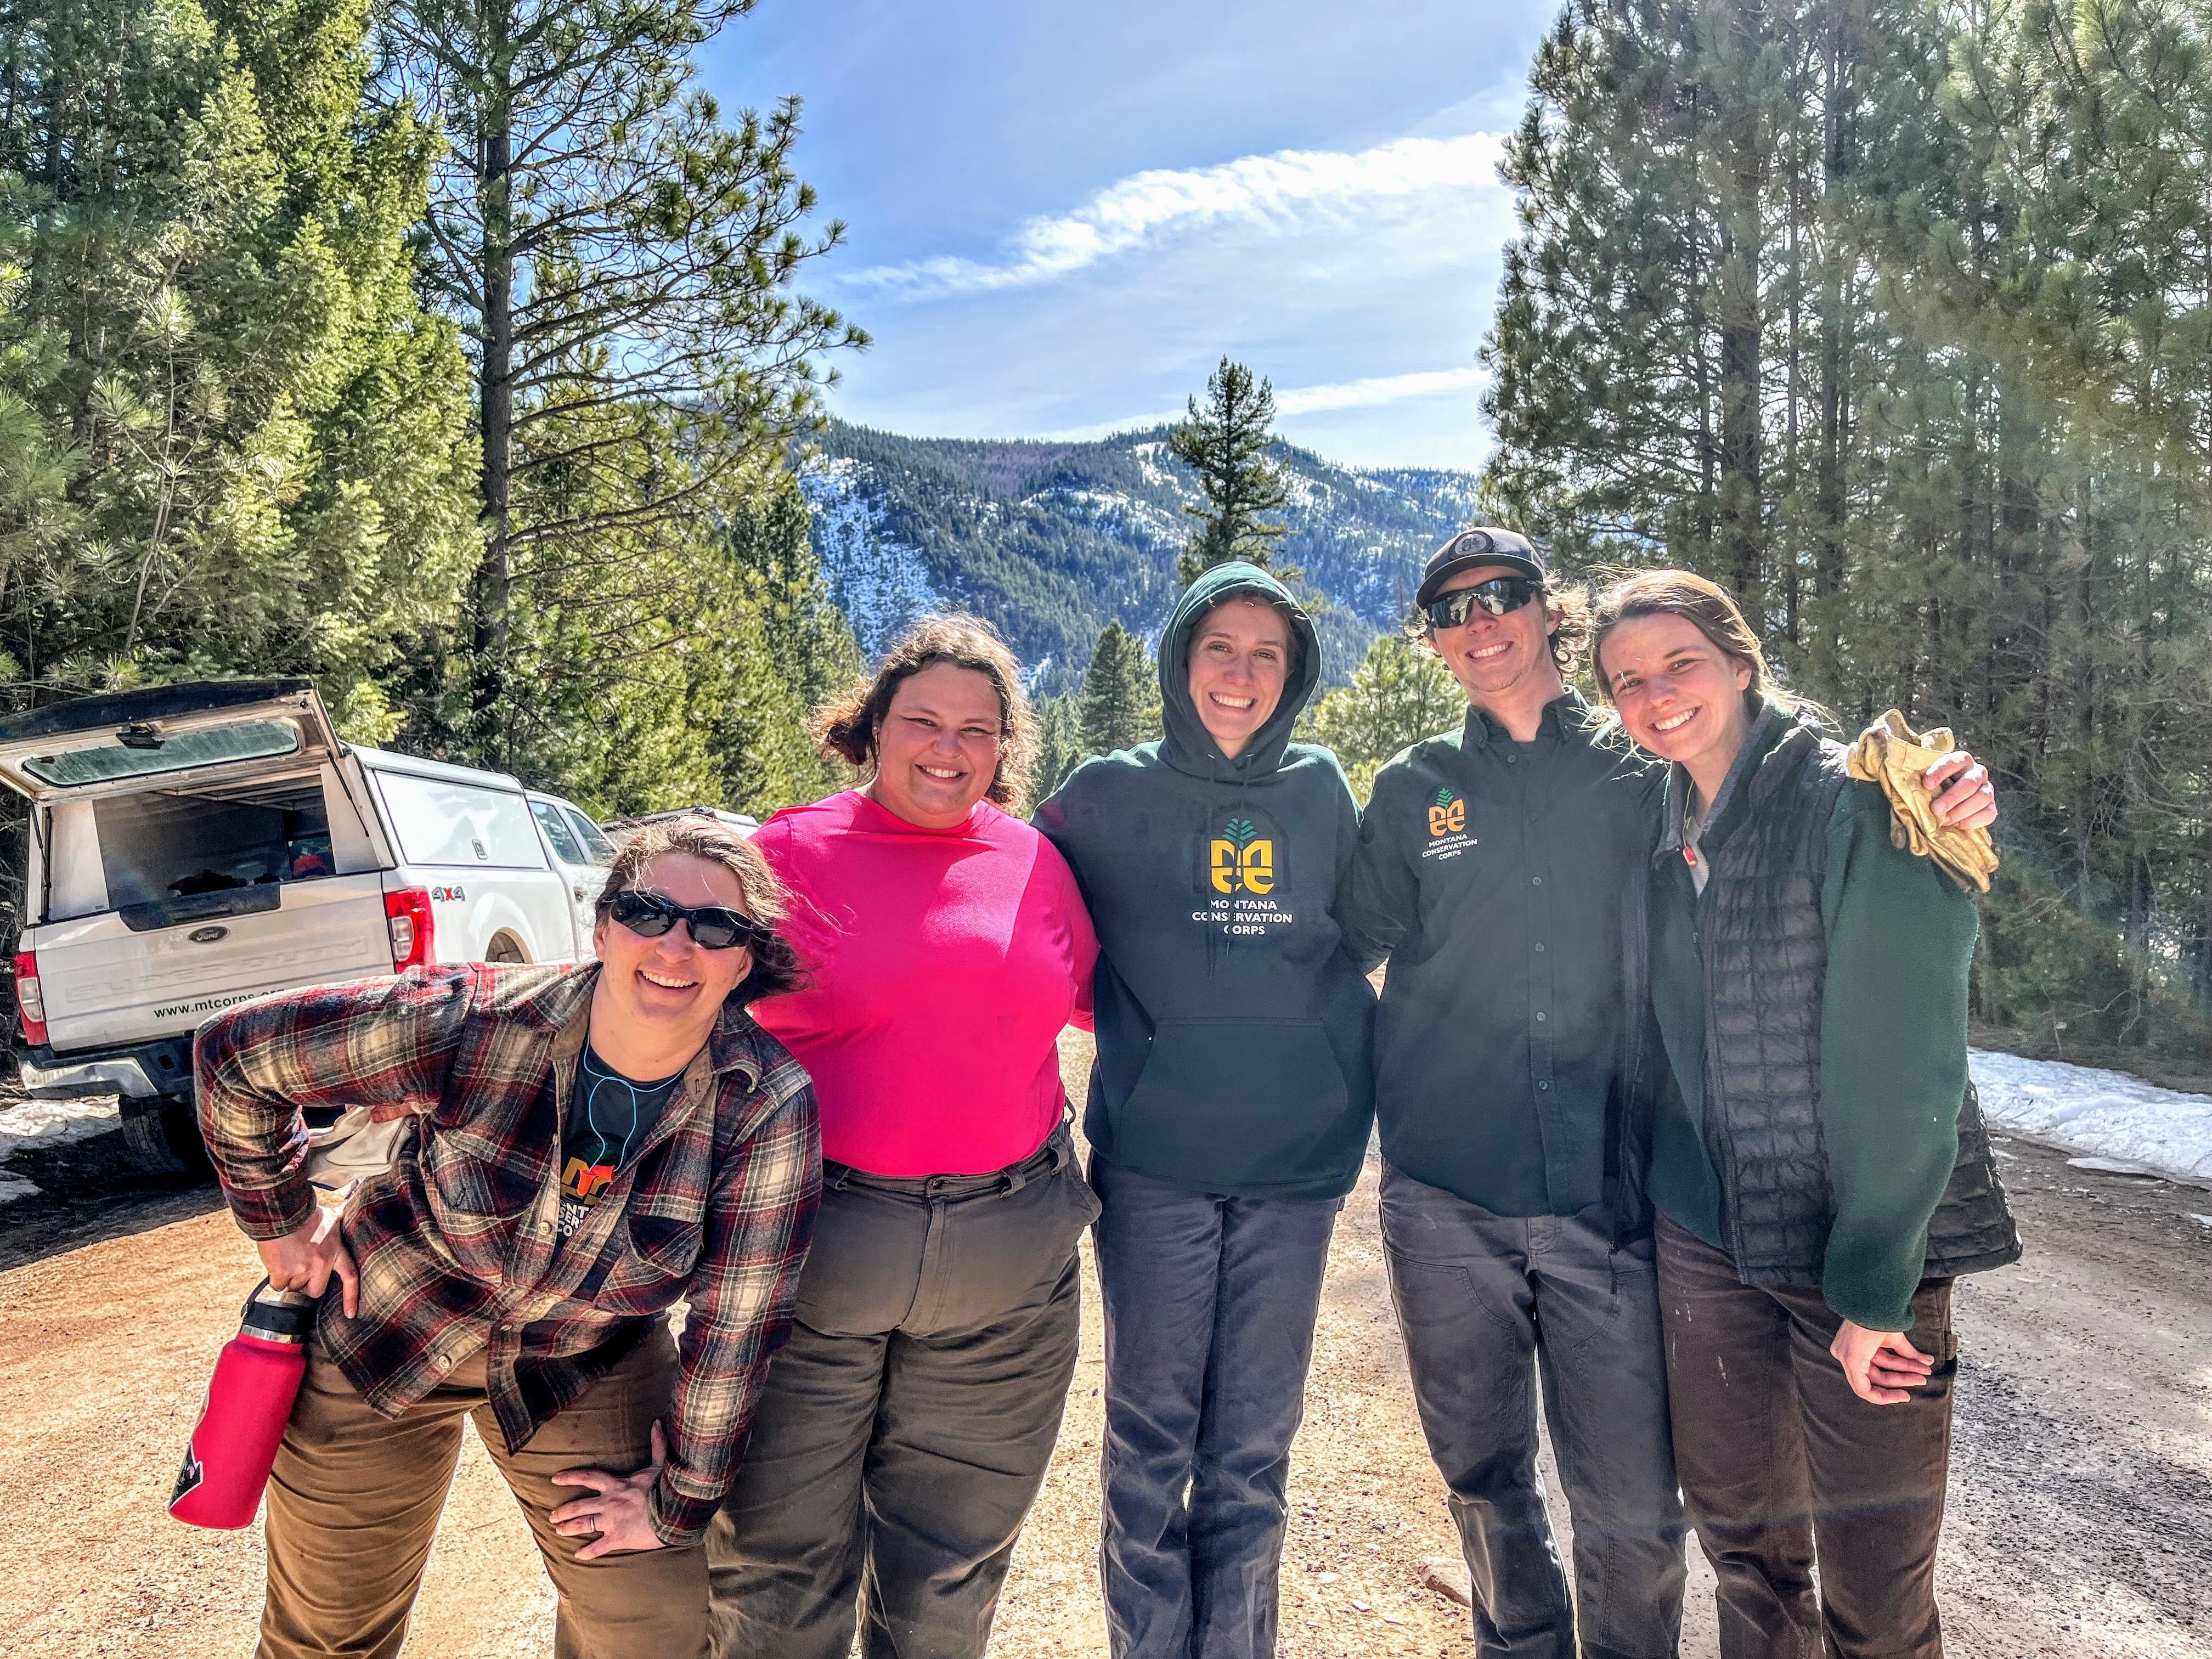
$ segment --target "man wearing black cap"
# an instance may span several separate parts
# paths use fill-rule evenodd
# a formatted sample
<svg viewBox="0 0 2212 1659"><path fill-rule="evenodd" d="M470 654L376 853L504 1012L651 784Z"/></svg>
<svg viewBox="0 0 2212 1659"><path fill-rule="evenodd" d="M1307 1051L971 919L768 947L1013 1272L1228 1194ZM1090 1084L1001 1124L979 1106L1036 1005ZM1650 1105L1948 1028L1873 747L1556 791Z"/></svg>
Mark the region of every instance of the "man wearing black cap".
<svg viewBox="0 0 2212 1659"><path fill-rule="evenodd" d="M1384 1158L1380 1218L1424 1433L1443 1476L1473 1581L1474 1631L1483 1659L1664 1659L1677 1654L1685 1573L1638 1112L1626 1109L1616 1063L1625 1024L1620 921L1626 872L1655 844L1662 769L1651 764L1565 683L1586 628L1580 596L1553 591L1539 550L1516 532L1481 527L1458 534L1429 561L1417 598L1427 640L1471 701L1464 726L1412 745L1378 772L1366 811L1344 934L1354 953L1390 959L1376 1031L1376 1108ZM1574 1526L1575 1595L1571 1604L1535 1473L1537 1380ZM1953 816L1986 787L1976 767L1938 805Z"/></svg>

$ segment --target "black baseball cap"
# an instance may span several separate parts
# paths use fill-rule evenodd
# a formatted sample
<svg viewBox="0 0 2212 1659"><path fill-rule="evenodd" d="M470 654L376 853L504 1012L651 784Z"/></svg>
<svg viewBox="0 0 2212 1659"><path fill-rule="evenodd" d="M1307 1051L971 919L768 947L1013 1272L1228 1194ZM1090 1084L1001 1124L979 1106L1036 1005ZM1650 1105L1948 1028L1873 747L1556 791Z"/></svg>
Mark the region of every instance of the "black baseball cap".
<svg viewBox="0 0 2212 1659"><path fill-rule="evenodd" d="M1527 538L1514 531L1493 527L1477 527L1458 532L1428 559L1415 603L1421 607L1432 601L1441 584L1462 570L1486 565L1502 566L1540 584L1547 579L1540 554Z"/></svg>

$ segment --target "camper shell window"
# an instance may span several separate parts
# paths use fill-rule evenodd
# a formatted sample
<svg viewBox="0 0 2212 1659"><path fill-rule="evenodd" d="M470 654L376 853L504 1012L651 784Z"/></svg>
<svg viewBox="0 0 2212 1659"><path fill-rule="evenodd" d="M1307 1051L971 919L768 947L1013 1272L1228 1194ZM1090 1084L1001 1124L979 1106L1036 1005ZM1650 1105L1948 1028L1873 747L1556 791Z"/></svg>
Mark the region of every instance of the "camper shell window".
<svg viewBox="0 0 2212 1659"><path fill-rule="evenodd" d="M278 907L281 886L337 874L322 781L308 776L193 789L150 790L98 799L92 803L108 903L136 931L212 915Z"/></svg>
<svg viewBox="0 0 2212 1659"><path fill-rule="evenodd" d="M379 770L374 774L407 862L424 866L471 866L544 870L548 867L524 796L456 781L402 772Z"/></svg>
<svg viewBox="0 0 2212 1659"><path fill-rule="evenodd" d="M137 745L117 740L27 757L22 763L24 771L37 781L58 787L81 787L226 763L276 757L298 752L301 746L298 729L290 720L240 721L164 737L150 727Z"/></svg>

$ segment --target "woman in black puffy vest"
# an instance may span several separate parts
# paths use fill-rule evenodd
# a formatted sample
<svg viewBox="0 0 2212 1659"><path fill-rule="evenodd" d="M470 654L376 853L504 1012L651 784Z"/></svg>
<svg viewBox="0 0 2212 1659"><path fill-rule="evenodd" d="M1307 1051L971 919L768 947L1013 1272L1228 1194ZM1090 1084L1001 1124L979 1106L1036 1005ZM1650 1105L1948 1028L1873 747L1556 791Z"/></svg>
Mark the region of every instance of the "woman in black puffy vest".
<svg viewBox="0 0 2212 1659"><path fill-rule="evenodd" d="M1687 1508L1717 1576L1723 1656L1940 1656L1934 1571L1946 1480L1956 1346L1949 1322L1953 1278L2014 1261L2021 1248L1975 1105L1967 1072L1966 990L1978 919L1973 902L1936 864L1892 844L1889 802L1878 786L1849 779L1844 747L1823 737L1813 713L1771 685L1758 640L1725 592L1692 573L1659 570L1622 580L1598 601L1595 652L1599 682L1635 741L1670 763L1663 829L1627 923L1632 994L1648 987L1650 1050L1630 1063L1654 1076L1651 1177L1675 1451Z"/></svg>

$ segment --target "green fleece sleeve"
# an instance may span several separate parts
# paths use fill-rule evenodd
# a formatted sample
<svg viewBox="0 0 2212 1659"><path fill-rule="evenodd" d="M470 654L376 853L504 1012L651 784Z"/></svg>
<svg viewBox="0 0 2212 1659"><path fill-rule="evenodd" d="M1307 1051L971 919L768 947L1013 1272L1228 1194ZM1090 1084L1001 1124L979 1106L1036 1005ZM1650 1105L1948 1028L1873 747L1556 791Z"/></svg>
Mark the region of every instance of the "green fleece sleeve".
<svg viewBox="0 0 2212 1659"><path fill-rule="evenodd" d="M1364 972L1370 972L1411 933L1418 915L1419 887L1401 845L1389 826L1397 816L1376 809L1391 792L1390 768L1377 775L1360 823L1358 849L1346 878L1340 885L1337 919L1347 952Z"/></svg>
<svg viewBox="0 0 2212 1659"><path fill-rule="evenodd" d="M1821 1049L1821 1121L1835 1215L1826 1255L1823 1295L1835 1313L1869 1329L1905 1331L1911 1328L1910 1300L1923 1275L1928 1226L1956 1162L1958 1119L1968 1079L1966 1024L1969 971L1979 923L1976 906L1936 866L1890 844L1888 804L1877 786L1855 781L1847 787L1832 822L1822 904L1827 947Z"/></svg>

